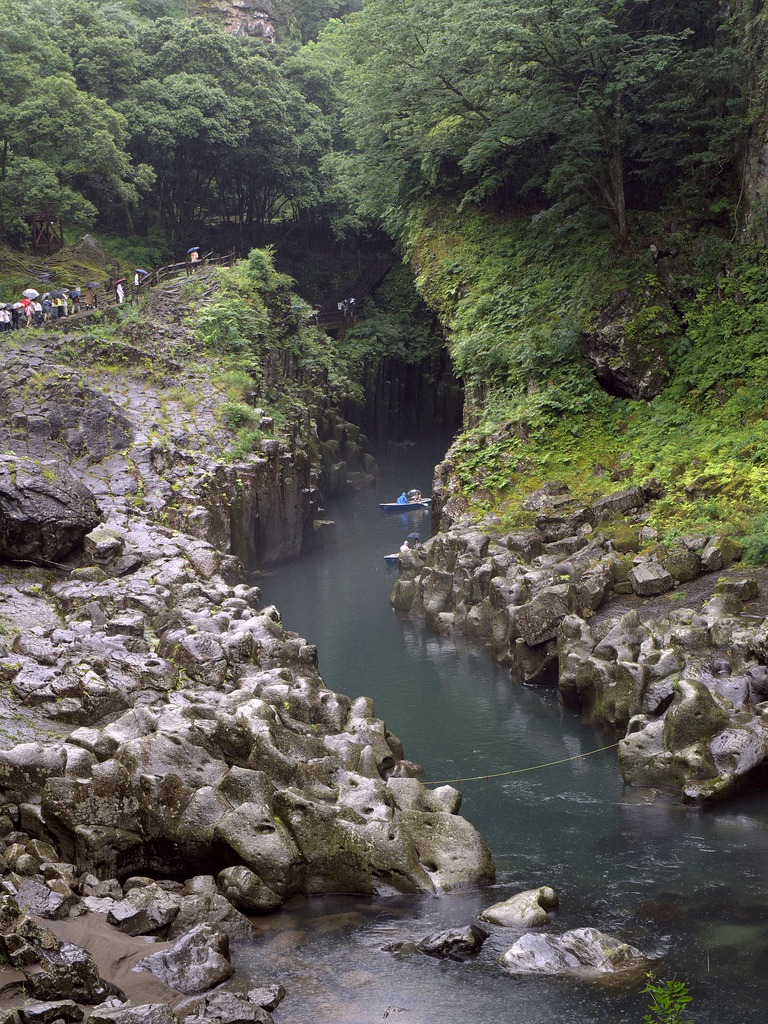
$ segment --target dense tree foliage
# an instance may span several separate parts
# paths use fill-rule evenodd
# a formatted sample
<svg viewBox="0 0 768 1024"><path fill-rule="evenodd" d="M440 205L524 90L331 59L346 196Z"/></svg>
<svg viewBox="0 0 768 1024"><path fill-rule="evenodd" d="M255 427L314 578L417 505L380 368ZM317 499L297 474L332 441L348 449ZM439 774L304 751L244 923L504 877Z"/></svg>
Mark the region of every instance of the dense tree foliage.
<svg viewBox="0 0 768 1024"><path fill-rule="evenodd" d="M560 224L599 211L621 245L629 235L633 211L656 209L683 196L703 208L711 197L729 193L745 138L748 68L732 34L732 16L714 0L293 0L277 4L278 43L226 33L206 16L187 17L178 0L0 0L0 230L11 234L41 203L56 202L62 215L74 224L145 230L154 225L188 237L203 223L228 222L247 234L275 220L330 219L338 233L358 230L373 218L398 235L412 203L432 196L556 216Z"/></svg>
<svg viewBox="0 0 768 1024"><path fill-rule="evenodd" d="M85 228L98 218L102 227L132 231L158 223L173 235L193 233L202 222L227 221L252 229L277 217L300 218L322 202L321 160L330 150L337 102L321 70L301 58L297 46L270 45L258 39L230 35L203 17L181 17L184 5L158 0L50 0L0 0L0 233L15 239L23 227L23 219L43 205L55 204L66 221ZM297 2L292 6L295 17L313 6ZM329 1L325 17L344 6Z"/></svg>
<svg viewBox="0 0 768 1024"><path fill-rule="evenodd" d="M350 65L347 123L362 165L363 205L398 230L405 205L428 195L452 193L466 201L494 200L535 209L554 208L560 217L585 210L601 210L618 240L624 243L629 231L627 208L657 207L682 187L709 195L723 176L733 172L745 131L745 103L740 92L742 57L721 21L723 7L712 0L667 3L647 0L480 0L470 4L447 0L368 0L363 12L350 20L343 40Z"/></svg>

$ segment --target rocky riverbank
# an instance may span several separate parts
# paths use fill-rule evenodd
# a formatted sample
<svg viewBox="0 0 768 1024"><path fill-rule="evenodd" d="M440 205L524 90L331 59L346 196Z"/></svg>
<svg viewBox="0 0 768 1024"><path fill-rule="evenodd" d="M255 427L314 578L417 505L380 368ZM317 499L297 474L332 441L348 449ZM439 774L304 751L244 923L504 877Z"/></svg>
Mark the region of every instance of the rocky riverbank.
<svg viewBox="0 0 768 1024"><path fill-rule="evenodd" d="M477 525L468 520L461 505L436 487L437 510L443 531L420 548L400 555L400 573L391 598L395 609L425 620L437 633L459 632L489 641L493 655L521 683L557 686L564 705L580 710L619 741L619 761L625 781L632 785L675 789L688 804L708 804L768 782L768 623L764 598L768 581L765 570L739 567L740 547L725 536L687 536L665 544L645 524L651 503L660 495L659 485L650 479L643 487L633 487L581 506L562 484L552 484L529 496L525 504L536 524L527 529L504 530L491 518Z"/></svg>
<svg viewBox="0 0 768 1024"><path fill-rule="evenodd" d="M231 438L217 413L215 372L198 351L169 294L152 300L165 310L153 341L115 337L16 334L0 355L0 659L3 717L0 758L3 918L0 943L8 964L5 1020L76 1020L87 1006L93 1021L266 1020L281 994L259 992L230 1006L224 994L202 995L229 975L228 943L259 941L252 919L298 893L435 893L492 880L494 864L480 836L459 814L460 795L449 786L429 792L368 699L336 694L319 677L315 647L282 627L278 609L262 606L258 588L245 583L238 559L223 552L250 528L254 551L281 558L305 550L307 531L323 534L321 479L350 487L350 477L372 468L359 433L328 413L326 437L309 444L303 431L262 441L262 453L242 464L223 457ZM144 967L169 989L126 985L123 966L140 958L138 935L170 943L144 950ZM67 1001L62 1007L21 1005L28 994L37 1002Z"/></svg>

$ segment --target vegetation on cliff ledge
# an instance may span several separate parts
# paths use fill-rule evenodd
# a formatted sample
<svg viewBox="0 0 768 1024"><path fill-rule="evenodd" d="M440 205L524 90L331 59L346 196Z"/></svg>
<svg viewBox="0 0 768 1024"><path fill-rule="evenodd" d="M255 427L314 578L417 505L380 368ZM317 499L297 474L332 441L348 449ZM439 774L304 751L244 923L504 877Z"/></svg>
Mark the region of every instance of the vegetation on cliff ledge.
<svg viewBox="0 0 768 1024"><path fill-rule="evenodd" d="M768 271L764 249L743 241L739 209L752 124L759 115L761 17L748 3L725 9L709 0L672 4L590 1L584 3L480 0L470 7L437 0L413 0L396 6L373 0L342 29L333 30L349 60L345 121L351 143L345 173L358 184L358 209L379 218L400 239L417 274L417 285L446 328L455 365L467 388L467 423L450 454L452 490L462 494L477 517L493 512L509 523L526 522L520 500L546 480L562 479L584 500L655 477L666 489L650 520L667 536L695 531L742 531L750 557L763 558L761 513L766 499L765 439ZM624 366L638 378L638 393L612 384L611 375ZM588 357L590 345L602 346L603 378Z"/></svg>
<svg viewBox="0 0 768 1024"><path fill-rule="evenodd" d="M649 249L617 256L605 234L563 238L551 230L480 214L460 216L431 208L411 220L409 243L421 290L450 326L450 346L467 388L472 420L451 451L455 481L478 515L495 509L512 522L525 522L520 499L547 480L562 479L584 500L654 477L664 483L667 495L655 504L651 522L668 534L737 528L751 535L768 496L764 454L768 449L768 264L762 248L725 243L716 230L696 234L664 232L665 244L675 253L656 265ZM584 364L583 344L612 295L641 294L644 303L622 324L624 336L663 355L669 372L666 385L651 402L608 395ZM761 555L753 543L750 554Z"/></svg>

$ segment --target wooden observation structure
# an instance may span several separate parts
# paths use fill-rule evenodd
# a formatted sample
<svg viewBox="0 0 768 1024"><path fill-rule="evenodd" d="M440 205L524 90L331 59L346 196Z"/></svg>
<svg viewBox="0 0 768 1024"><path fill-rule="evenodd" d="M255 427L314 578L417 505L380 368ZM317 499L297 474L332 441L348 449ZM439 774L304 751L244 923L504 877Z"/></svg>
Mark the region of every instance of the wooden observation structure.
<svg viewBox="0 0 768 1024"><path fill-rule="evenodd" d="M33 251L36 256L43 255L48 255L61 249L64 244L62 225L56 206L48 205L32 215L32 243Z"/></svg>

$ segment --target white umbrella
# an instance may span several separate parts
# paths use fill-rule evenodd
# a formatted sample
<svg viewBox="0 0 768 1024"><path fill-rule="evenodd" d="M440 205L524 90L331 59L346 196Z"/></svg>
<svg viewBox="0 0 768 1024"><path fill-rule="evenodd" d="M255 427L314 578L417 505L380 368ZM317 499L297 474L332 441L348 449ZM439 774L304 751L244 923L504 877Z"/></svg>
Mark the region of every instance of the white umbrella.
<svg viewBox="0 0 768 1024"><path fill-rule="evenodd" d="M37 299L41 293L32 288L28 288L22 292L23 296L30 299Z"/></svg>

